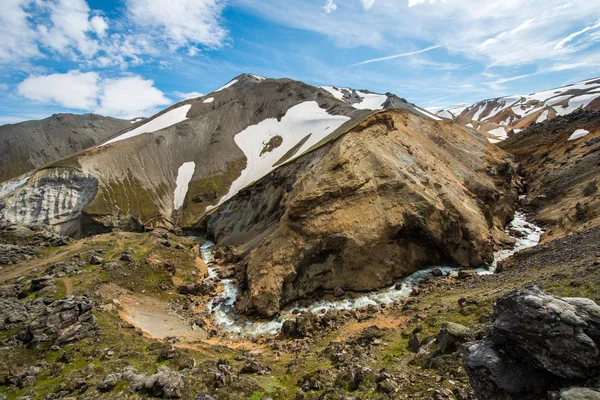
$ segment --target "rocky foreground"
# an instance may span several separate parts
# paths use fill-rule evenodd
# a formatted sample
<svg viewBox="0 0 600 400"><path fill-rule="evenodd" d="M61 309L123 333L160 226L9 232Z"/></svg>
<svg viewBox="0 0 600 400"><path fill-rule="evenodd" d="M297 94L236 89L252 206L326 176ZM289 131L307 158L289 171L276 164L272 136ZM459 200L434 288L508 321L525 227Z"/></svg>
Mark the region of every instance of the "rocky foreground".
<svg viewBox="0 0 600 400"><path fill-rule="evenodd" d="M207 268L198 258L198 243L160 230L152 233L109 233L82 240L43 239L46 231L12 227L0 230L0 239L16 253L27 252L2 266L0 353L3 359L0 392L8 398L55 399L133 398L234 399L448 399L593 398L597 395L598 317L600 253L598 249L600 230L596 228L525 250L502 263L502 272L488 277L465 273L452 277L440 275L425 281L405 300L391 305L318 314L302 313L285 323L279 335L250 338L225 333L205 307L221 288L201 286ZM507 380L503 370L519 376ZM159 321L172 321L163 331ZM548 292L536 287L522 287L535 282Z"/></svg>

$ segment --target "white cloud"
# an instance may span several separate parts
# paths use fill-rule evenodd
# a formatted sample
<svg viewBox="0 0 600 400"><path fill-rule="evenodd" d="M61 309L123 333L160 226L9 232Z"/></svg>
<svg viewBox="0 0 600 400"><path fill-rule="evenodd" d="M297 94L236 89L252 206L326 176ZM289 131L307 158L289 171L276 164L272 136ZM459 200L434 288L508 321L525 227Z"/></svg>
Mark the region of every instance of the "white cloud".
<svg viewBox="0 0 600 400"><path fill-rule="evenodd" d="M18 85L17 93L26 98L44 104L52 104L67 108L124 118L132 118L138 116L149 116L158 111L158 107L167 105L172 102L158 89L154 85L153 81L144 79L136 75L128 76L112 79L103 79L95 72L84 73L77 71L70 71L64 74L53 74L42 76L30 76Z"/></svg>
<svg viewBox="0 0 600 400"><path fill-rule="evenodd" d="M598 1L588 0L571 1L572 6L565 7L565 0L485 0L455 0L451 1L433 0L378 0L368 13L360 12L362 1L346 2L336 10L336 18L332 19L301 2L283 2L279 0L237 0L239 4L264 17L285 25L320 33L330 37L339 45L349 47L369 46L388 52L399 43L441 44L450 55L466 57L489 66L517 66L529 64L549 64L579 57L579 52L600 41L600 28L592 30L598 22ZM573 34L577 34L556 49L556 45ZM571 41L577 40L576 47ZM587 27L591 28L582 32Z"/></svg>
<svg viewBox="0 0 600 400"><path fill-rule="evenodd" d="M385 61L398 58L406 57L419 54L433 50L442 47L440 44L435 46L431 46L420 50L409 52L394 55L378 58L368 60L357 63L351 66L357 66L377 62Z"/></svg>
<svg viewBox="0 0 600 400"><path fill-rule="evenodd" d="M2 12L0 12L0 64L4 64L9 61L20 62L31 57L39 57L41 54L36 43L36 33L29 25L28 18L28 14L23 8L30 0L2 0Z"/></svg>
<svg viewBox="0 0 600 400"><path fill-rule="evenodd" d="M326 0L326 2L323 8L326 13L329 14L337 9L337 6L334 0Z"/></svg>
<svg viewBox="0 0 600 400"><path fill-rule="evenodd" d="M42 103L48 103L57 104L63 107L76 109L89 110L95 108L97 100L99 75L94 72L82 73L78 71L70 71L65 74L54 74L43 76L30 76L18 85L17 90L18 94L29 99Z"/></svg>
<svg viewBox="0 0 600 400"><path fill-rule="evenodd" d="M597 31L600 27L600 19L594 24L586 27L580 30L569 35L558 43L556 45L553 50L560 50L565 48L568 43L572 43L577 38L589 32ZM600 38L596 35L591 35L592 41L590 39L590 35L587 35L588 39L584 45L590 45L594 39L598 40Z"/></svg>
<svg viewBox="0 0 600 400"><path fill-rule="evenodd" d="M181 0L169 2L167 6L163 0L126 0L128 12L132 21L140 27L154 29L156 37L164 37L168 44L173 48L189 47L200 45L215 48L221 47L227 37L227 32L220 22L221 14L225 6L225 0Z"/></svg>
<svg viewBox="0 0 600 400"><path fill-rule="evenodd" d="M88 4L85 0L59 0L57 1L49 1L42 3L49 13L49 18L38 26L39 39L42 44L62 54L65 54L73 49L79 52L86 57L92 57L99 49L100 45L96 40L87 35L99 26L99 22L96 18L93 25L89 17L90 11Z"/></svg>
<svg viewBox="0 0 600 400"><path fill-rule="evenodd" d="M124 69L131 65L136 65L155 57L164 58L164 54L183 50L190 56L198 55L198 47L218 48L226 43L228 33L221 23L221 14L228 0L177 0L167 5L161 0L126 0L127 11L123 17L112 21L97 10L90 9L87 0L3 0L0 23L0 65L8 65L24 70L28 69L32 60L50 56L77 62L86 67L93 66L106 67L115 65Z"/></svg>
<svg viewBox="0 0 600 400"><path fill-rule="evenodd" d="M194 91L190 92L182 92L176 91L174 93L176 97L182 100L186 100L204 96L204 94L199 92Z"/></svg>
<svg viewBox="0 0 600 400"><path fill-rule="evenodd" d="M106 20L100 16L95 16L91 17L90 24L94 32L100 37L104 37L108 28L108 24Z"/></svg>
<svg viewBox="0 0 600 400"><path fill-rule="evenodd" d="M158 111L158 106L162 106L172 103L169 99L165 97L163 93L153 86L154 82L150 80L145 80L139 76L132 76L122 78L105 80L99 98L99 107L94 111L101 114L127 118L132 118L138 116L149 116Z"/></svg>
<svg viewBox="0 0 600 400"><path fill-rule="evenodd" d="M408 0L408 7L414 7L414 6L426 3L432 4L436 2L436 0ZM446 0L441 0L444 1Z"/></svg>
<svg viewBox="0 0 600 400"><path fill-rule="evenodd" d="M374 5L375 1L376 0L361 0L362 6L363 4L363 9L367 11Z"/></svg>

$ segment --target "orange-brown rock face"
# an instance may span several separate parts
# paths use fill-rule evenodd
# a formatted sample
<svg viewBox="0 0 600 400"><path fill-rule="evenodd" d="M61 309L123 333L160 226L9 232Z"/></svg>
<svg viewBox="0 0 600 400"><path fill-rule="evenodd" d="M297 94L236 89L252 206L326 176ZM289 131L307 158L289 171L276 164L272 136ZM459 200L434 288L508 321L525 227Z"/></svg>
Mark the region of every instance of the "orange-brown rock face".
<svg viewBox="0 0 600 400"><path fill-rule="evenodd" d="M479 134L448 121L433 121L400 111L386 111L371 117L341 137L281 168L240 193L206 218L207 228L216 237L218 244L231 245L245 256L239 264L248 287L237 305L245 311L271 316L287 303L321 290L332 290L337 287L354 291L366 291L390 285L396 279L424 267L439 264L452 264L475 268L492 260L494 247L509 240L502 228L512 215L517 194L516 168L507 154L490 144Z"/></svg>

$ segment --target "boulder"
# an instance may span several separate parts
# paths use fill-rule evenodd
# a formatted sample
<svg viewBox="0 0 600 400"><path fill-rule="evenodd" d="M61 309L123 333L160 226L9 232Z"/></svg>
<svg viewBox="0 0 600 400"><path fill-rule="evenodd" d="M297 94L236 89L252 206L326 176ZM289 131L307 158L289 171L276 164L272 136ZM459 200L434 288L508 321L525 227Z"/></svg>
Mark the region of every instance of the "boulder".
<svg viewBox="0 0 600 400"><path fill-rule="evenodd" d="M444 354L448 354L453 352L457 350L459 344L467 341L471 336L469 329L461 325L452 322L448 322L442 326L437 336L436 341L440 347L441 352Z"/></svg>
<svg viewBox="0 0 600 400"><path fill-rule="evenodd" d="M117 385L121 378L121 374L116 374L112 373L108 375L98 384L98 386L97 387L99 391L104 392L108 392L113 390Z"/></svg>
<svg viewBox="0 0 600 400"><path fill-rule="evenodd" d="M32 344L36 344L42 342L49 342L60 346L70 343L95 335L97 329L96 320L92 313L93 303L88 297L75 295L66 297L51 304L50 306L42 308L24 330L17 335L18 339L25 343Z"/></svg>
<svg viewBox="0 0 600 400"><path fill-rule="evenodd" d="M181 398L185 384L182 374L171 370L171 369L165 366L163 366L158 369L157 373L149 377L145 383L144 387L152 396L167 398Z"/></svg>
<svg viewBox="0 0 600 400"><path fill-rule="evenodd" d="M240 371L241 374L255 374L262 375L267 374L270 370L269 366L265 366L256 360L250 359L252 360L247 360Z"/></svg>
<svg viewBox="0 0 600 400"><path fill-rule="evenodd" d="M90 259L89 264L94 265L99 265L103 264L106 260L104 258L100 257L97 255L92 255Z"/></svg>
<svg viewBox="0 0 600 400"><path fill-rule="evenodd" d="M589 299L575 298L561 298L550 295L537 286L530 286L507 293L496 302L486 339L466 344L463 348L463 363L477 397L490 400L511 398L528 399L552 398L549 393L581 385L600 379L600 359L599 355L600 335L600 307Z"/></svg>
<svg viewBox="0 0 600 400"><path fill-rule="evenodd" d="M574 388L565 389L561 390L560 395L560 400L600 400L600 393L599 389L594 389L574 387Z"/></svg>
<svg viewBox="0 0 600 400"><path fill-rule="evenodd" d="M28 319L28 312L26 308L22 302L18 298L14 297L8 297L4 298L0 298L0 327L5 324L9 324L22 322Z"/></svg>
<svg viewBox="0 0 600 400"><path fill-rule="evenodd" d="M205 393L200 393L196 396L195 400L216 400L213 397Z"/></svg>
<svg viewBox="0 0 600 400"><path fill-rule="evenodd" d="M134 262L134 258L129 254L127 253L125 253L121 255L120 259L121 261L130 262Z"/></svg>
<svg viewBox="0 0 600 400"><path fill-rule="evenodd" d="M40 278L36 278L31 281L31 290L34 291L38 291L46 287L50 286L54 284L54 280L51 276L47 275Z"/></svg>

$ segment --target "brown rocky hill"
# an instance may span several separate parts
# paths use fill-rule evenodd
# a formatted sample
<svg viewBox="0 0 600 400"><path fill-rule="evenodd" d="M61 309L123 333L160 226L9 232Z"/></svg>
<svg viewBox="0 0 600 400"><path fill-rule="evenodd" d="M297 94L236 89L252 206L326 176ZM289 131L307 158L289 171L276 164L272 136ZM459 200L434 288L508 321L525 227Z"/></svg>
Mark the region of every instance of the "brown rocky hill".
<svg viewBox="0 0 600 400"><path fill-rule="evenodd" d="M528 184L528 195L524 203L536 212L537 221L546 227L546 232L541 240L545 241L597 225L600 221L600 194L597 189L600 179L600 111L580 111L542 123L535 124L528 129L511 137L499 145L505 150L513 154L522 165Z"/></svg>
<svg viewBox="0 0 600 400"><path fill-rule="evenodd" d="M233 196L241 189L262 177L278 166L341 134L376 110L387 107L400 108L427 118L417 107L393 95L380 95L363 91L352 91L350 97L339 99L328 90L287 79L268 79L244 73L211 94L179 103L113 136L101 145L46 165L26 183L7 195L0 194L4 207L0 212L0 219L13 223L49 223L62 232L76 235L90 230L105 231L117 227L127 229L192 227L207 211Z"/></svg>
<svg viewBox="0 0 600 400"><path fill-rule="evenodd" d="M131 126L130 121L92 114L77 115L73 114L56 114L44 119L0 126L0 182L16 177L53 161L70 155L100 143L113 135L117 132Z"/></svg>
<svg viewBox="0 0 600 400"><path fill-rule="evenodd" d="M238 277L247 289L237 304L242 311L274 316L284 305L315 292L336 290L365 291L390 285L398 278L430 265L455 265L477 267L492 260L494 248L508 240L503 228L512 217L517 196L516 166L508 155L474 131L448 121L434 121L401 111L389 110L372 116L336 140L286 165L239 193L205 218L206 228L220 246L230 245L232 258L238 260Z"/></svg>

